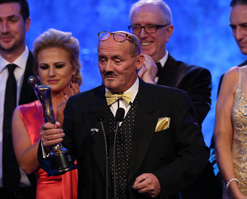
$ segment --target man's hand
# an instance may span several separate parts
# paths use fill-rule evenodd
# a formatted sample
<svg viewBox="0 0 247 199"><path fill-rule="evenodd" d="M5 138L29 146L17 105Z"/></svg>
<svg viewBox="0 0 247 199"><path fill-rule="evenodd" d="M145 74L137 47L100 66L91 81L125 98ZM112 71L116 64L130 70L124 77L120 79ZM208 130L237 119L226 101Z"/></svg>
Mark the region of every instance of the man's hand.
<svg viewBox="0 0 247 199"><path fill-rule="evenodd" d="M43 124L40 129L40 138L44 147L47 149L50 149L52 145L58 144L59 143L63 141L63 138L65 135L63 131L64 130L60 128L61 126L59 122L56 122L56 124L53 124L48 122L48 123Z"/></svg>
<svg viewBox="0 0 247 199"><path fill-rule="evenodd" d="M149 197L153 197L153 198L157 197L161 190L160 184L157 178L154 174L150 173L144 173L136 178L135 183L134 181L133 189L137 190L138 192L145 195Z"/></svg>
<svg viewBox="0 0 247 199"><path fill-rule="evenodd" d="M143 56L145 56L145 59L144 63L138 73L139 77L144 81L148 83L156 84L155 79L156 76L158 71L157 67L153 60L150 56L146 55Z"/></svg>

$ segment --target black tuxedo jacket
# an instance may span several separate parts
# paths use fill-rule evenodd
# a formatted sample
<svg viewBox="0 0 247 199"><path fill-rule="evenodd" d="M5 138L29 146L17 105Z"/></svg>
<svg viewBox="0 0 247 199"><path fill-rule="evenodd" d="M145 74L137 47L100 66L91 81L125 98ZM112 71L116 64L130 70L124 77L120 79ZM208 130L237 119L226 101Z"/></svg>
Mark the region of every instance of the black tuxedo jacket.
<svg viewBox="0 0 247 199"><path fill-rule="evenodd" d="M30 50L24 73L23 83L22 83L20 96L18 105L30 103L31 102L37 100L36 94L35 93L32 87L33 86L28 85L28 78L32 75L33 77L34 73L33 75L34 58L31 52ZM36 179L34 175L32 174L27 174L27 175L32 186L34 193L36 190Z"/></svg>
<svg viewBox="0 0 247 199"><path fill-rule="evenodd" d="M33 72L34 62L34 58L31 51L29 51L29 54L28 59L26 64L26 68L24 74L23 82L21 87L21 91L18 105L25 104L32 102L36 100L37 100L36 94L35 93L32 87L27 83L30 76L34 76ZM27 174L27 175L32 186L34 193L36 190L36 179L34 175L35 174Z"/></svg>
<svg viewBox="0 0 247 199"><path fill-rule="evenodd" d="M24 74L24 77L22 85L21 90L19 101L19 105L29 103L33 101L37 100L36 94L35 93L32 87L33 86L28 85L28 79L32 74L32 76L34 75L33 73L34 59L32 54L30 50L27 62L26 67Z"/></svg>
<svg viewBox="0 0 247 199"><path fill-rule="evenodd" d="M161 185L162 192L158 198L167 199L178 198L178 192L192 182L204 168L208 159L209 153L208 149L205 145L199 126L193 122L190 112L191 103L186 93L177 89L148 84L140 80L138 95L137 113L133 135L133 148L128 177L128 192L131 199L142 199L147 198L132 189L136 177L144 173L152 173L156 175ZM107 106L105 96L105 86L100 86L96 88L76 95L69 98L65 111L65 116L63 129L66 135L62 144L74 154L77 159L79 176L78 193L78 198L83 199L105 199L106 173L106 159L104 135L100 122L102 119L105 130L107 129L106 110ZM170 127L156 133L155 130L158 118L166 117L170 118ZM109 183L109 198L112 198L112 191L111 183ZM38 158L42 158L41 153Z"/></svg>
<svg viewBox="0 0 247 199"><path fill-rule="evenodd" d="M157 83L161 85L164 85L181 89L186 91L189 95L193 105L192 108L192 115L195 120L200 126L207 114L210 109L211 101L211 91L212 89L211 76L210 72L206 69L198 66L192 65L187 65L185 62L177 61L169 54L166 62L160 73L159 79Z"/></svg>

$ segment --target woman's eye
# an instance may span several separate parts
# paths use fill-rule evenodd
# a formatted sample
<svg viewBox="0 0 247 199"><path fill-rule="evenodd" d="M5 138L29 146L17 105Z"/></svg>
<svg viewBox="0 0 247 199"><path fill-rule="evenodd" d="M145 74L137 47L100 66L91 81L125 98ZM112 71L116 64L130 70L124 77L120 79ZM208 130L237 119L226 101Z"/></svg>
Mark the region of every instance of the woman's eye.
<svg viewBox="0 0 247 199"><path fill-rule="evenodd" d="M49 68L50 67L46 65L42 65L41 67L40 65L40 69L45 70Z"/></svg>
<svg viewBox="0 0 247 199"><path fill-rule="evenodd" d="M54 67L58 68L61 68L65 66L64 64L59 64Z"/></svg>

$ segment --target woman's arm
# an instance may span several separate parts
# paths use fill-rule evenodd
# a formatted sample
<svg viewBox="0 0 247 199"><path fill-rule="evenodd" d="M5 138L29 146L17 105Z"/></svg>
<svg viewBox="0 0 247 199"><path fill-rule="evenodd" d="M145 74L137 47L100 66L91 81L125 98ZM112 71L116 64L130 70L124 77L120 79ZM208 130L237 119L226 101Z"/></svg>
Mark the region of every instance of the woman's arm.
<svg viewBox="0 0 247 199"><path fill-rule="evenodd" d="M232 155L231 151L232 151L233 130L233 126L231 117L234 100L236 89L238 85L239 79L239 74L238 67L234 67L227 72L224 77L219 95L216 106L215 127L214 133L216 148L216 160L219 166L222 175L225 182L226 183L231 179L235 178L233 166ZM241 193L238 188L237 181L232 181L228 188L230 192L234 198L245 198Z"/></svg>
<svg viewBox="0 0 247 199"><path fill-rule="evenodd" d="M23 170L27 173L31 173L39 167L39 165L37 157L37 153L39 142L38 140L33 146L30 139L26 128L24 122L20 116L20 109L18 106L13 113L12 124L12 131L13 145L15 153L18 163L22 170Z"/></svg>

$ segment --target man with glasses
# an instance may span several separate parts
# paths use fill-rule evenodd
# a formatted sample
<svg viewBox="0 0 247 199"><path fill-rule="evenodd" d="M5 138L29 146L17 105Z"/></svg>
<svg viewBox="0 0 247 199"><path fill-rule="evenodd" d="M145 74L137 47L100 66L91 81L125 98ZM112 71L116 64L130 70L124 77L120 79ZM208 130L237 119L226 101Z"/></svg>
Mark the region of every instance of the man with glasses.
<svg viewBox="0 0 247 199"><path fill-rule="evenodd" d="M159 72L150 72L154 70L155 65L144 63L143 68L140 75L143 79L145 81L178 88L187 91L192 101L193 105L192 114L195 121L200 126L210 109L211 99L210 100L211 92L211 73L206 69L192 65L188 65L180 61L176 61L168 52L166 48L166 44L169 40L173 33L172 16L169 6L161 0L141 0L132 5L130 12L130 23L129 30L138 37L141 43L141 50L143 54L150 56L156 64Z"/></svg>
<svg viewBox="0 0 247 199"><path fill-rule="evenodd" d="M63 129L58 128L59 124L46 123L41 128L40 134L43 145L48 153L50 145L60 142L76 156L78 164L79 181L78 198L85 199L143 199L147 198L176 199L180 196L178 192L196 178L205 166L209 154L198 125L194 124L190 111L191 103L186 93L177 89L148 84L139 78L137 72L143 64L144 58L140 50L140 42L136 36L126 32L120 31L116 32L99 32L98 55L98 64L102 79L103 85L69 98L64 114ZM40 166L46 161L46 154L42 154L39 149Z"/></svg>
<svg viewBox="0 0 247 199"><path fill-rule="evenodd" d="M211 99L211 74L207 69L193 65L189 65L183 62L175 60L168 52L166 48L166 44L172 35L174 28L172 24L172 15L169 6L161 0L141 0L132 5L130 12L130 23L129 30L139 38L141 45L141 52L146 55L147 58L138 75L146 82L173 87L181 89L186 91L190 97L192 102L192 115L195 122L200 126L205 118L210 109ZM215 192L210 190L214 189L214 182L215 178L212 167L208 161L206 169L192 187L183 192L183 198L193 199L194 198L198 198L203 199L203 197L208 198L209 193L211 199L215 196L210 195ZM208 184L212 184L212 188L208 187Z"/></svg>

